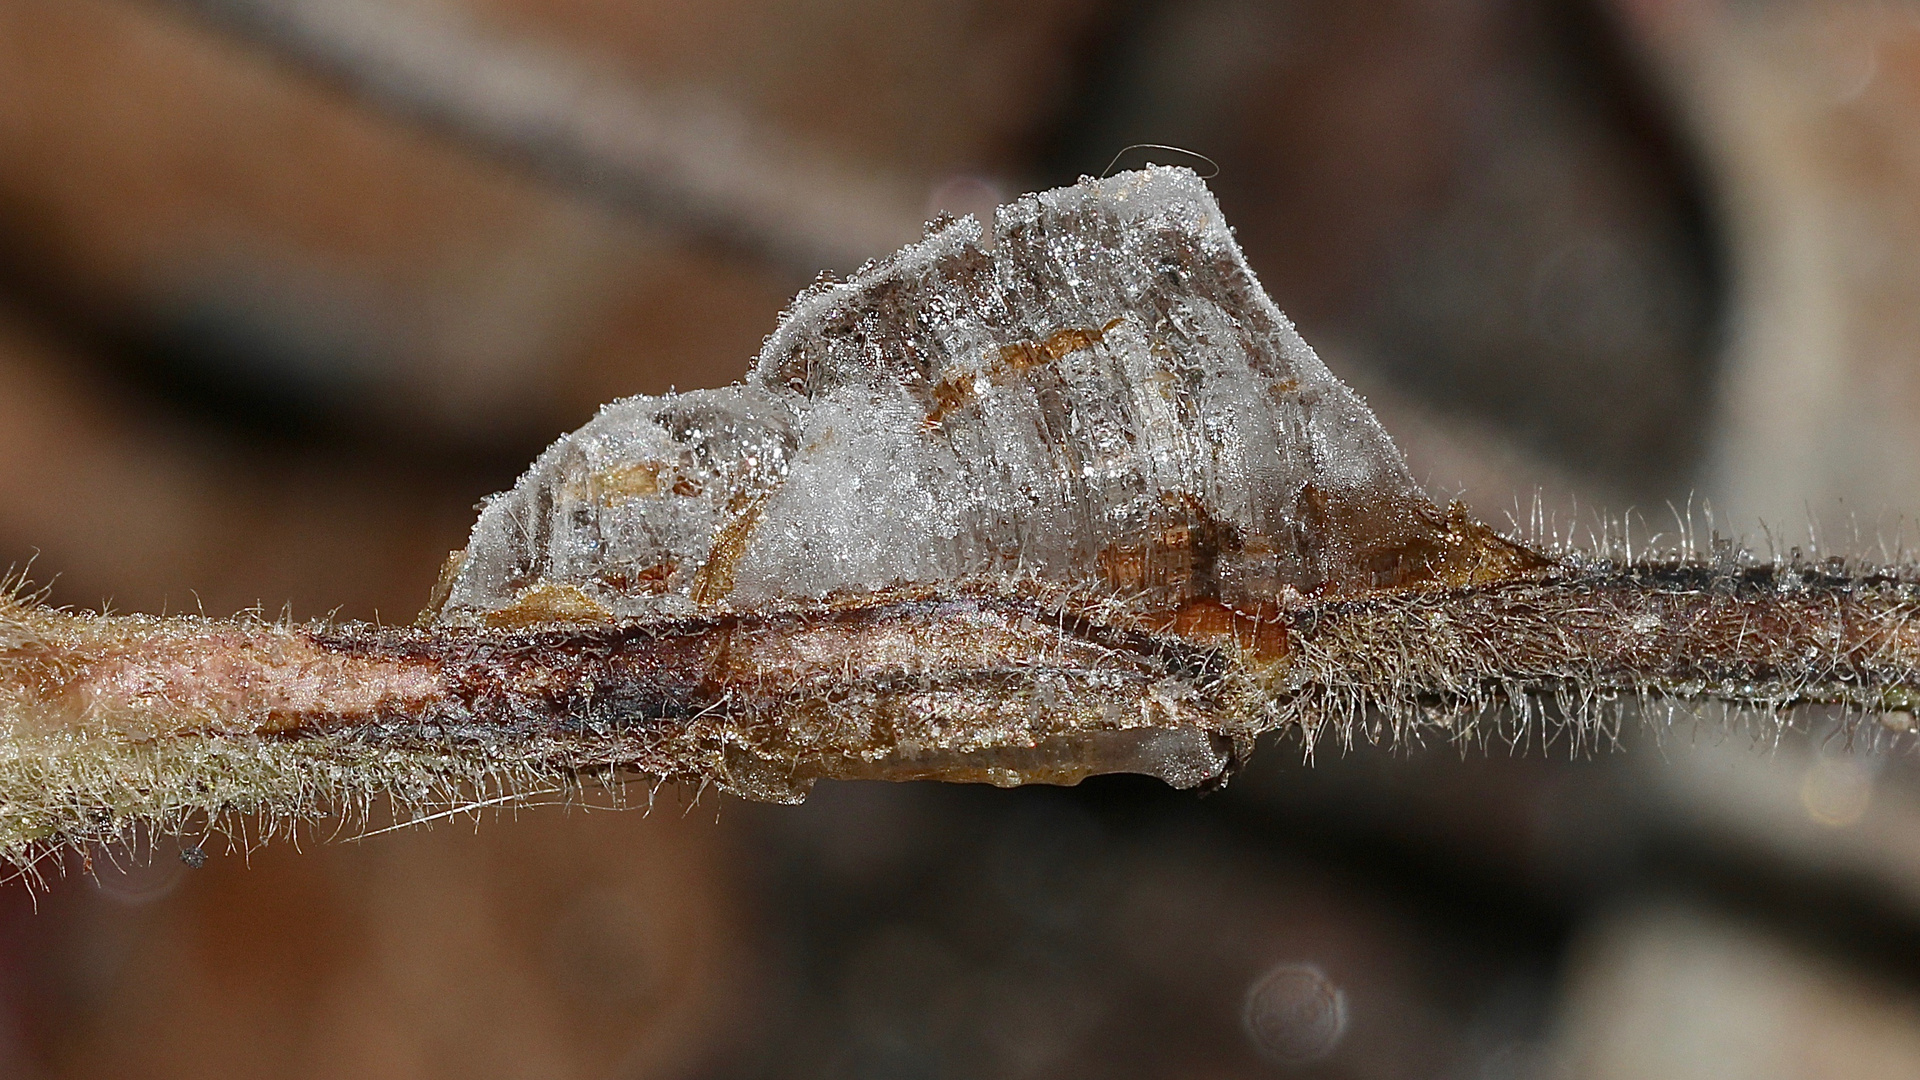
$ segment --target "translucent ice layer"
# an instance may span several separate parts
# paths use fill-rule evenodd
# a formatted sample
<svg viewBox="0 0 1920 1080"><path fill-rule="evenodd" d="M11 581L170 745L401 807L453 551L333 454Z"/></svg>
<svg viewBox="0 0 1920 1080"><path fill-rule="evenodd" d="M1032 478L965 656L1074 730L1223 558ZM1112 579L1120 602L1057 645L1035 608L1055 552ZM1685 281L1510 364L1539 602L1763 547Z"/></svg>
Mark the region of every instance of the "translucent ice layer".
<svg viewBox="0 0 1920 1080"><path fill-rule="evenodd" d="M1443 515L1416 487L1400 454L1362 401L1330 373L1256 281L1206 185L1187 169L1155 167L1026 197L997 211L991 250L973 218L935 225L924 240L840 283L820 283L800 296L767 341L746 383L718 390L622 400L547 451L512 490L489 501L442 587L437 619L449 624L651 620L814 607L900 586L1037 581L1096 591L1144 611L1176 609L1197 597L1239 610L1344 592L1469 581L1511 553L1463 515Z"/></svg>

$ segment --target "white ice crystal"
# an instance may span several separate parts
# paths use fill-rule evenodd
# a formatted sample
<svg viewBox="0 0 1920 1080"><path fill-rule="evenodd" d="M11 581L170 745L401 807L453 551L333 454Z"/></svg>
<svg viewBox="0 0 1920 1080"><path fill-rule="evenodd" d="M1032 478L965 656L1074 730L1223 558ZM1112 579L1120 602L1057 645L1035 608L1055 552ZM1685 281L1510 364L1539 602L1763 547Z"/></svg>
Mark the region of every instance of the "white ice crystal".
<svg viewBox="0 0 1920 1080"><path fill-rule="evenodd" d="M1328 371L1258 284L1204 182L1187 169L1155 167L1026 197L997 211L992 251L967 217L840 283L818 285L801 295L771 334L745 383L718 390L620 400L548 450L513 488L485 505L438 617L468 623L562 589L577 609L637 620L800 607L849 592L1020 575L1109 587L1114 595L1159 603L1197 594L1235 602L1375 575L1408 506L1427 506L1396 449L1362 401Z"/></svg>

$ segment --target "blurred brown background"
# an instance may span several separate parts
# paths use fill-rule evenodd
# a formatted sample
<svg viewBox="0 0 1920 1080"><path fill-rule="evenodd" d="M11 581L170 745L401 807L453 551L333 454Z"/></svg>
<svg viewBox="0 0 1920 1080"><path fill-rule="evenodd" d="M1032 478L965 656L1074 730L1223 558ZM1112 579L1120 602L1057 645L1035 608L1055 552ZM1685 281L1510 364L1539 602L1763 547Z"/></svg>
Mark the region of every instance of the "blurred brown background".
<svg viewBox="0 0 1920 1080"><path fill-rule="evenodd" d="M1026 0L0 0L0 563L27 564L64 604L409 620L482 497L606 399L735 380L798 287L916 237L922 219L1099 172L1130 143L1190 146L1219 163L1214 186L1258 273L1333 368L1366 393L1437 497L1460 495L1495 522L1539 504L1564 527L1635 508L1651 533L1691 498L1755 543L1899 554L1920 487L1920 13L1895 0ZM1900 738L1867 755L1815 716L1777 742L1768 727L1666 717L1596 746L1534 736L1463 758L1449 747L1325 754L1309 769L1291 744L1269 748L1227 794L1202 798L1119 777L1060 792L829 784L798 809L660 791L652 814L546 807L327 844L333 826L251 853L212 840L202 869L177 858L188 836L74 863L40 895L0 892L0 1075L26 1077L1887 1077L1920 1075L1920 784ZM1346 1024L1315 1063L1263 1057L1244 1023L1249 986L1280 963L1310 964L1342 991Z"/></svg>

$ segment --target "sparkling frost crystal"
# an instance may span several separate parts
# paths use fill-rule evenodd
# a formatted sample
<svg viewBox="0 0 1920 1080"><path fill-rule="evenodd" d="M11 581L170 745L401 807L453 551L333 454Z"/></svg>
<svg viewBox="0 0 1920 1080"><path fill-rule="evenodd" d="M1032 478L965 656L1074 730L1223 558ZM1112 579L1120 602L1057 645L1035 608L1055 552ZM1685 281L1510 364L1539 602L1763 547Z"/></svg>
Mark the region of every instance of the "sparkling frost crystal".
<svg viewBox="0 0 1920 1080"><path fill-rule="evenodd" d="M1241 610L1314 596L1469 577L1488 554L1472 523L1440 513L1418 490L1397 450L1360 398L1332 376L1256 281L1203 181L1186 169L1156 167L1027 197L997 211L991 251L971 217L935 228L926 239L840 283L820 283L799 297L771 336L742 386L620 401L546 452L512 490L488 502L442 590L442 623L512 625L545 621L656 620L813 607L896 587L1037 581L1092 589L1141 610L1173 610L1196 597Z"/></svg>

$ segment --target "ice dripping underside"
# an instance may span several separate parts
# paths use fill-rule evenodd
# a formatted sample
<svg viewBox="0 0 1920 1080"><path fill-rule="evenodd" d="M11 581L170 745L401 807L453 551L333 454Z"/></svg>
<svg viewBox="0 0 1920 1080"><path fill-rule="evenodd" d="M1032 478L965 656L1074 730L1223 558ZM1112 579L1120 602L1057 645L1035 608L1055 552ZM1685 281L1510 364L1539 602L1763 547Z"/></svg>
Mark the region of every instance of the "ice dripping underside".
<svg viewBox="0 0 1920 1080"><path fill-rule="evenodd" d="M740 386L618 401L544 453L512 490L489 501L435 597L439 625L517 626L551 622L640 622L815 609L908 588L1061 586L1138 613L1250 613L1370 589L1455 585L1507 575L1528 557L1458 511L1443 513L1418 490L1396 448L1362 401L1329 372L1259 285L1203 181L1186 169L1154 167L1023 198L998 210L990 248L973 218L933 226L925 240L838 283L821 282L795 300Z"/></svg>

